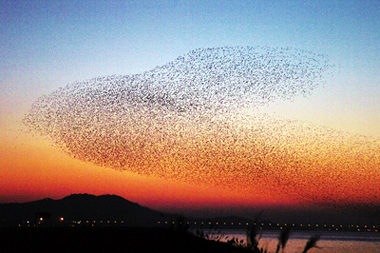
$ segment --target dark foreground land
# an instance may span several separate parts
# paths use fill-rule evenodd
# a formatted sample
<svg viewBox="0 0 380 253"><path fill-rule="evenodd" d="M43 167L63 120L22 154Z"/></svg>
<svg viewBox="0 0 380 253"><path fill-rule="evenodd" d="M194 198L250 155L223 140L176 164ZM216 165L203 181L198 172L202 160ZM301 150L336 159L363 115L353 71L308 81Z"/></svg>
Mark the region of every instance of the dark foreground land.
<svg viewBox="0 0 380 253"><path fill-rule="evenodd" d="M224 252L248 252L244 250L225 243L206 240L182 231L176 231L164 228L133 228L129 227L111 228L59 228L55 227L49 228L41 228L32 227L28 228L6 228L0 229L0 252L131 252L195 252L199 253Z"/></svg>

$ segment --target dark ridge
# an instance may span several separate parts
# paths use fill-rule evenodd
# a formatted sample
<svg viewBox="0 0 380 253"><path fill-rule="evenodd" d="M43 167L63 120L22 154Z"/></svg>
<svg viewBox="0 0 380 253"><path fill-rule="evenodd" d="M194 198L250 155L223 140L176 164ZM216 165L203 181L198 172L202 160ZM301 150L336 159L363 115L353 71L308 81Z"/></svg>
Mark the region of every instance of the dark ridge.
<svg viewBox="0 0 380 253"><path fill-rule="evenodd" d="M159 220L164 217L169 220L174 220L176 215L170 214L166 214L159 212L129 201L119 196L113 195L106 195L98 196L87 194L74 194L58 200L53 200L48 198L31 202L23 203L0 204L0 226L6 227L9 226L18 226L18 224L31 225L39 225L54 226L66 224L86 224L90 225L95 224L111 225L138 226L156 226ZM41 217L46 219L42 222L38 221ZM61 221L61 217L65 220Z"/></svg>
<svg viewBox="0 0 380 253"><path fill-rule="evenodd" d="M58 200L47 198L31 202L21 203L14 203L0 204L0 227L13 227L44 226L48 227L59 226L106 226L126 226L149 227L159 226L164 227L173 226L178 220L179 214L163 213L140 205L115 195L105 195L97 196L89 194L73 194ZM258 217L257 226L266 229L277 229L287 224L291 224L293 229L315 229L319 230L321 227L315 224L327 224L326 229L334 229L338 227L347 230L359 229L366 230L370 227L375 229L379 228L378 219L361 219L341 211L334 212L328 210L320 213L310 211L298 212L286 211L276 212L266 211L263 216ZM243 229L248 228L255 223L255 215L251 219L235 216L229 216L225 217L212 217L208 218L186 217L185 220L191 229L202 228L226 228Z"/></svg>

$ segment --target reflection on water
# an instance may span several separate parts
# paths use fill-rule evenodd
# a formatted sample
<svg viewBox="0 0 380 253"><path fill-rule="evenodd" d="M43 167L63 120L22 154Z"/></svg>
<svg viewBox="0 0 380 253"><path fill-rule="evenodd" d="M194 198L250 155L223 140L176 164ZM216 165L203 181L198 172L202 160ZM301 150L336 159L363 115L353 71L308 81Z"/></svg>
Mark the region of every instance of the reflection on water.
<svg viewBox="0 0 380 253"><path fill-rule="evenodd" d="M324 252L333 253L337 252L354 253L360 252L363 253L369 253L380 252L380 233L370 232L340 232L322 231L318 233L322 236L321 237L317 244L320 248L314 248L309 250L308 253L319 252ZM289 240L286 245L285 252L289 253L302 252L309 238L317 232L307 231L292 231ZM275 252L280 232L278 231L260 231L259 247L267 250L270 252ZM214 230L204 230L205 234L211 233L216 237L220 236L222 241L228 240L234 237L246 242L246 231L244 230L225 229L216 231Z"/></svg>

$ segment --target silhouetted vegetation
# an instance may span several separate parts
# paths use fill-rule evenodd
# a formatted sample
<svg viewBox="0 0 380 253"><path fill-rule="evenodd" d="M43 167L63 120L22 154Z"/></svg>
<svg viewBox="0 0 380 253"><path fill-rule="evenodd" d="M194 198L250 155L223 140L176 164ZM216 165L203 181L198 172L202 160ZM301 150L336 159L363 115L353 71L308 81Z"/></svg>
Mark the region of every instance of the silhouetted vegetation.
<svg viewBox="0 0 380 253"><path fill-rule="evenodd" d="M247 231L247 241L245 242L234 237L229 239L228 236L224 238L226 243L237 248L246 250L247 252L260 253L271 253L265 248L259 246L260 236L257 230L258 216L256 216L255 221L251 227ZM290 227L284 227L281 231L278 240L276 251L276 253L282 252L283 253L285 252L285 247L289 239L290 235ZM317 234L309 238L302 253L307 253L310 249L315 248L319 248L316 243L320 240L320 236L321 235ZM204 234L204 232L198 229L195 234L196 235L204 239L213 240L213 238L217 238L218 243L222 237L220 236L215 237L215 235L211 236L212 235L209 230L210 235Z"/></svg>
<svg viewBox="0 0 380 253"><path fill-rule="evenodd" d="M303 252L301 253L305 253L310 249L316 247L314 248L319 248L316 244L319 239L320 239L320 235L316 234L316 235L311 237L308 241L305 247Z"/></svg>
<svg viewBox="0 0 380 253"><path fill-rule="evenodd" d="M281 232L279 237L279 241L278 241L276 253L277 253L281 250L279 249L282 248L282 252L284 252L284 249L288 240L290 235L290 231L289 227L285 227Z"/></svg>

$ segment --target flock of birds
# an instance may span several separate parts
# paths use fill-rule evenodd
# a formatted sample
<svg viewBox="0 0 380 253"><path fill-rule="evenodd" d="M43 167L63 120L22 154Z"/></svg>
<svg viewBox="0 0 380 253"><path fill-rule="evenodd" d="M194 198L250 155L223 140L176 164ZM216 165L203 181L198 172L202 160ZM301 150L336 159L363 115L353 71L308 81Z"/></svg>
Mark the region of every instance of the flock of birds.
<svg viewBox="0 0 380 253"><path fill-rule="evenodd" d="M255 47L219 47L193 50L169 63L139 74L120 76L107 76L70 84L48 95L40 97L34 104L24 119L24 124L34 131L49 138L60 149L71 156L86 162L119 170L125 170L143 175L190 183L224 187L254 196L267 196L274 199L286 196L294 199L322 203L380 202L380 189L374 182L379 182L380 142L371 138L347 133L309 123L278 118L263 114L245 115L245 109L254 109L280 99L290 100L300 95L309 95L314 88L322 84L331 67L325 57L311 52L287 48Z"/></svg>

